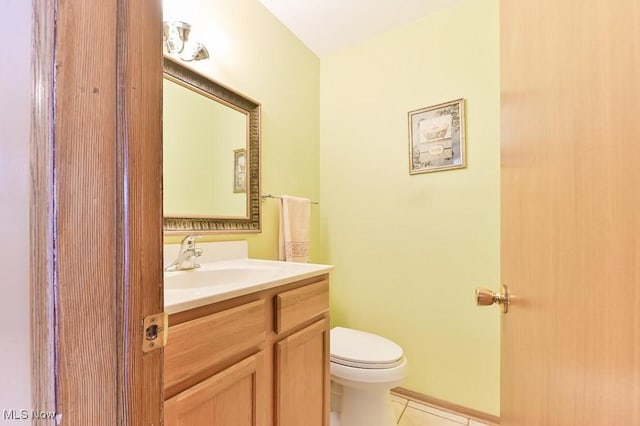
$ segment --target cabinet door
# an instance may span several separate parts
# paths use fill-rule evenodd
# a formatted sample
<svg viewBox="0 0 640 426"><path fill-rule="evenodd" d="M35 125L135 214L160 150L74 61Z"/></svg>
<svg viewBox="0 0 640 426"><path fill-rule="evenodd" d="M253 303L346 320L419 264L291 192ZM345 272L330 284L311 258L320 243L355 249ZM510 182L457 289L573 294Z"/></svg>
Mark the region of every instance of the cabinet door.
<svg viewBox="0 0 640 426"><path fill-rule="evenodd" d="M276 426L329 426L329 337L328 318L323 318L298 332L284 339L276 344Z"/></svg>
<svg viewBox="0 0 640 426"><path fill-rule="evenodd" d="M264 388L264 358L262 352L241 361L167 400L164 407L165 421L165 426L199 426L203 425L228 426L262 426L266 424L264 416L265 410L264 397L269 388Z"/></svg>

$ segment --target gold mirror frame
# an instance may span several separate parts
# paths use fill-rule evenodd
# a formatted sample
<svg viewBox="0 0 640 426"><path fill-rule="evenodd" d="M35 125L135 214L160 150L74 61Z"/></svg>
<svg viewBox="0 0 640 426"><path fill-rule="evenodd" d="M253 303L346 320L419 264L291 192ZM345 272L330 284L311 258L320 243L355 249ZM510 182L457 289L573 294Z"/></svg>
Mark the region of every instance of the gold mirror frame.
<svg viewBox="0 0 640 426"><path fill-rule="evenodd" d="M248 161L247 214L246 218L240 217L163 217L163 227L165 235L181 235L189 233L205 234L220 233L254 233L261 232L260 174L260 104L233 91L192 70L185 67L166 57L163 62L164 68L164 76L197 92L203 92L207 95L247 114L249 122L248 131L247 153L246 157Z"/></svg>

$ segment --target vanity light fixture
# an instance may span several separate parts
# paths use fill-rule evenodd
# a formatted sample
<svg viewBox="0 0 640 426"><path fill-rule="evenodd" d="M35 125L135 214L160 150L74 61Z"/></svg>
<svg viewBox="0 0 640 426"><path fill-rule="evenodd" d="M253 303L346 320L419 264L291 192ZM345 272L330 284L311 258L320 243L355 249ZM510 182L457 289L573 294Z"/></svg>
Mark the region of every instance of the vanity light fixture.
<svg viewBox="0 0 640 426"><path fill-rule="evenodd" d="M191 29L191 25L182 21L163 21L163 34L164 46L167 52L171 54L178 54L181 60L188 62L201 60L209 58L208 52L205 46L199 42L189 42L189 36Z"/></svg>
<svg viewBox="0 0 640 426"><path fill-rule="evenodd" d="M209 58L208 50L206 48L202 43L198 42L194 42L192 43L188 43L188 45L183 52L179 55L182 60L187 62L203 60Z"/></svg>

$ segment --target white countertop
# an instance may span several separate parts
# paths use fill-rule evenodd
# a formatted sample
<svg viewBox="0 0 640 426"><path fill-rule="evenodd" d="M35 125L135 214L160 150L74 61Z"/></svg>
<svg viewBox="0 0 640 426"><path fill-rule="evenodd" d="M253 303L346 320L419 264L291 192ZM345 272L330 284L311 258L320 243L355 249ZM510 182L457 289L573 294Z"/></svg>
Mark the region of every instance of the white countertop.
<svg viewBox="0 0 640 426"><path fill-rule="evenodd" d="M332 270L334 266L318 264L287 262L253 259L239 257L234 259L227 259L201 263L201 267L193 270L169 272L165 272L164 299L165 312L171 314L267 289L276 287L304 279L325 274ZM204 251L211 250L211 246L207 247L202 243Z"/></svg>

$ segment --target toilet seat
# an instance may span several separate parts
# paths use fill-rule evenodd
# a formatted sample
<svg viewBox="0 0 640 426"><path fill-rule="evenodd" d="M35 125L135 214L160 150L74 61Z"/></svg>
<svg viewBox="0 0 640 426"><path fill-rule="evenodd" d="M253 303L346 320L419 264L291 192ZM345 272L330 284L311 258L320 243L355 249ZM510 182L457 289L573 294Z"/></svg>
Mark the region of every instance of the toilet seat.
<svg viewBox="0 0 640 426"><path fill-rule="evenodd" d="M331 362L345 366L354 368L371 369L389 369L397 367L406 362L402 348L392 341L377 335L357 330L340 327L335 327L330 332L330 358Z"/></svg>

